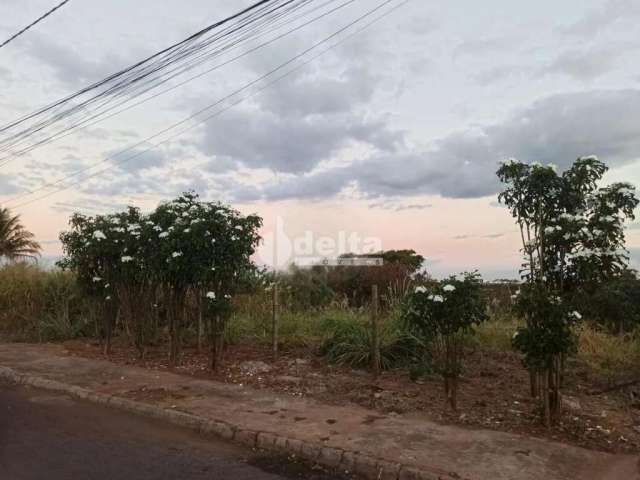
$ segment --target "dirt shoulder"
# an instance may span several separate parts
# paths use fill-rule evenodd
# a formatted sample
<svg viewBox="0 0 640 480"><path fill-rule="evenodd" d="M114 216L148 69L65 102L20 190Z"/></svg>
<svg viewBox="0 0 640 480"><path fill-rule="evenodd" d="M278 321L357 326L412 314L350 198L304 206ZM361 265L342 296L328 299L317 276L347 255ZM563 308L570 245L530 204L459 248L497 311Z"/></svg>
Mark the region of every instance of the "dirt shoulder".
<svg viewBox="0 0 640 480"><path fill-rule="evenodd" d="M455 413L445 405L441 381L436 375L413 382L406 371L385 372L375 382L367 372L328 365L308 348L296 348L283 351L276 363L272 361L269 347L260 345L230 345L225 354L224 367L216 373L207 370L207 356L192 349L184 350L182 365L173 372L203 379L209 379L304 398L311 398L337 406L354 404L376 411L376 415L418 414L438 423L495 430L543 438L612 453L640 453L640 396L635 393L637 386L597 395L592 393L606 389L607 384L594 377L585 366L574 360L568 362L565 383L565 412L561 422L549 430L540 425L536 402L529 396L528 377L516 353L472 351L468 357L466 371L460 383L459 408ZM122 365L134 365L152 370L169 371L165 348L150 349L143 361L133 349L120 342L115 347L109 360ZM64 343L66 354L88 358L104 358L98 345L80 341ZM138 399L163 397L167 393L140 389L130 394Z"/></svg>

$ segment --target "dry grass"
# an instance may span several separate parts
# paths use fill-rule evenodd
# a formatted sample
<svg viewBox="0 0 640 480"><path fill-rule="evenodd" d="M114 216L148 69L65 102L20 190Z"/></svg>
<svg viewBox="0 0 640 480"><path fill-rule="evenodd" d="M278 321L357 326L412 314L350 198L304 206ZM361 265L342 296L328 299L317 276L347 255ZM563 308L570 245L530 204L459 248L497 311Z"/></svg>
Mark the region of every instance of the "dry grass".
<svg viewBox="0 0 640 480"><path fill-rule="evenodd" d="M635 332L619 336L612 335L602 331L589 324L583 324L578 330L579 339L577 356L596 374L610 381L635 375L640 374L640 332Z"/></svg>

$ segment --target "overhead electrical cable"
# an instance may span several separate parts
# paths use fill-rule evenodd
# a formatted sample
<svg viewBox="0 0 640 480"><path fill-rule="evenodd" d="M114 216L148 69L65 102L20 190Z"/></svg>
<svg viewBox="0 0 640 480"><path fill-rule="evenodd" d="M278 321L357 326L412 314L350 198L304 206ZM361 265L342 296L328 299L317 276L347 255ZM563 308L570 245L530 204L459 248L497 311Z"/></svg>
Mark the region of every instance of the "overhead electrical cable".
<svg viewBox="0 0 640 480"><path fill-rule="evenodd" d="M277 18L282 10L297 4L305 4L314 0L261 0L242 11L213 24L183 40L131 66L126 68L74 93L0 127L0 149L11 149L15 142L39 132L61 121L84 116L93 104L99 103L106 98L116 98L133 92L142 81L152 78L161 78L164 72L177 65L187 65L189 61L207 49L215 48L220 42L270 19Z"/></svg>
<svg viewBox="0 0 640 480"><path fill-rule="evenodd" d="M157 82L145 87L142 91L137 92L135 97L131 98L127 97L115 102L107 103L106 107L99 112L87 114L84 118L53 133L48 136L33 142L5 156L0 156L0 168L14 159L56 141L67 137L147 102L176 89L190 82L219 69L286 37L352 3L357 0L349 0L322 12L318 15L268 39L261 43L230 58L212 66L169 87L142 98L138 98L156 87L166 83L183 73L182 71L165 76ZM337 3L336 0L329 0L311 10L302 13L292 20L294 22L310 15L332 3ZM264 32L248 40L253 41L260 37L267 35L287 25L285 22L280 22L271 30ZM11 146L20 146L29 138L16 142ZM233 45L233 51L245 43Z"/></svg>
<svg viewBox="0 0 640 480"><path fill-rule="evenodd" d="M38 201L78 185L116 166L132 160L153 149L165 144L176 137L194 128L223 113L238 104L277 83L305 66L334 48L387 16L410 0L403 0L369 22L303 61L299 64L261 86L250 94L235 101L219 110L200 119L196 123L188 125L158 143L151 143L150 141L163 134L195 119L199 116L238 94L258 84L272 75L304 57L312 51L329 42L354 26L395 1L396 0L385 0L333 33L281 64L235 91L213 103L208 105L192 115L137 143L88 167L81 169L58 180L38 188L26 194L20 195L8 200L10 204L23 197L32 195L47 188L60 185L64 182L113 159L145 143L150 143L150 146L116 162L112 162L102 169L91 173L72 183L64 185L57 189L26 201L10 205L12 209L22 207Z"/></svg>
<svg viewBox="0 0 640 480"><path fill-rule="evenodd" d="M42 21L50 15L70 1L71 0L64 0L58 4L22 29L1 43L0 44L0 48L5 46L30 29Z"/></svg>

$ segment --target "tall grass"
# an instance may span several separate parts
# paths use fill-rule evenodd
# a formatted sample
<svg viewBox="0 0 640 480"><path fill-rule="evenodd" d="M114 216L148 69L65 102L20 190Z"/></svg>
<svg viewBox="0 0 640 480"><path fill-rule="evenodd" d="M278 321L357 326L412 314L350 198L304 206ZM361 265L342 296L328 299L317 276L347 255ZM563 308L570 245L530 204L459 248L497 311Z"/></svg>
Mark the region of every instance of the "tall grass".
<svg viewBox="0 0 640 480"><path fill-rule="evenodd" d="M43 270L36 265L20 263L3 266L0 270L0 333L11 340L30 341L45 341L72 338L85 334L93 333L94 327L95 312L90 301L80 293L72 273L55 270Z"/></svg>
<svg viewBox="0 0 640 480"><path fill-rule="evenodd" d="M577 356L595 373L610 382L620 379L640 375L640 331L636 330L634 332L623 335L612 335L590 324L583 324L578 329L579 340Z"/></svg>
<svg viewBox="0 0 640 480"><path fill-rule="evenodd" d="M517 329L523 325L522 321L514 316L503 313L494 313L488 320L475 327L474 331L474 335L468 338L469 344L482 349L497 352L512 350L512 338Z"/></svg>

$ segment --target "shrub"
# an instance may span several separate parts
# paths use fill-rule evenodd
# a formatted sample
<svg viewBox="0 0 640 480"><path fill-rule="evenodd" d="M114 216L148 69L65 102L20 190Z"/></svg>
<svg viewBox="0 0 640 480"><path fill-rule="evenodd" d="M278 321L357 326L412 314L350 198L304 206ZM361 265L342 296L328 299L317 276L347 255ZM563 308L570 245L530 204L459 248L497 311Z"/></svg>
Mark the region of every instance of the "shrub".
<svg viewBox="0 0 640 480"><path fill-rule="evenodd" d="M463 274L461 278L454 276L428 287L418 286L408 299L403 312L403 317L408 327L413 331L420 332L422 338L427 339L434 366L443 377L446 396L452 408L456 410L457 380L463 368L463 351L466 335L473 333L473 327L486 319L486 302L481 289L482 280L476 272Z"/></svg>

